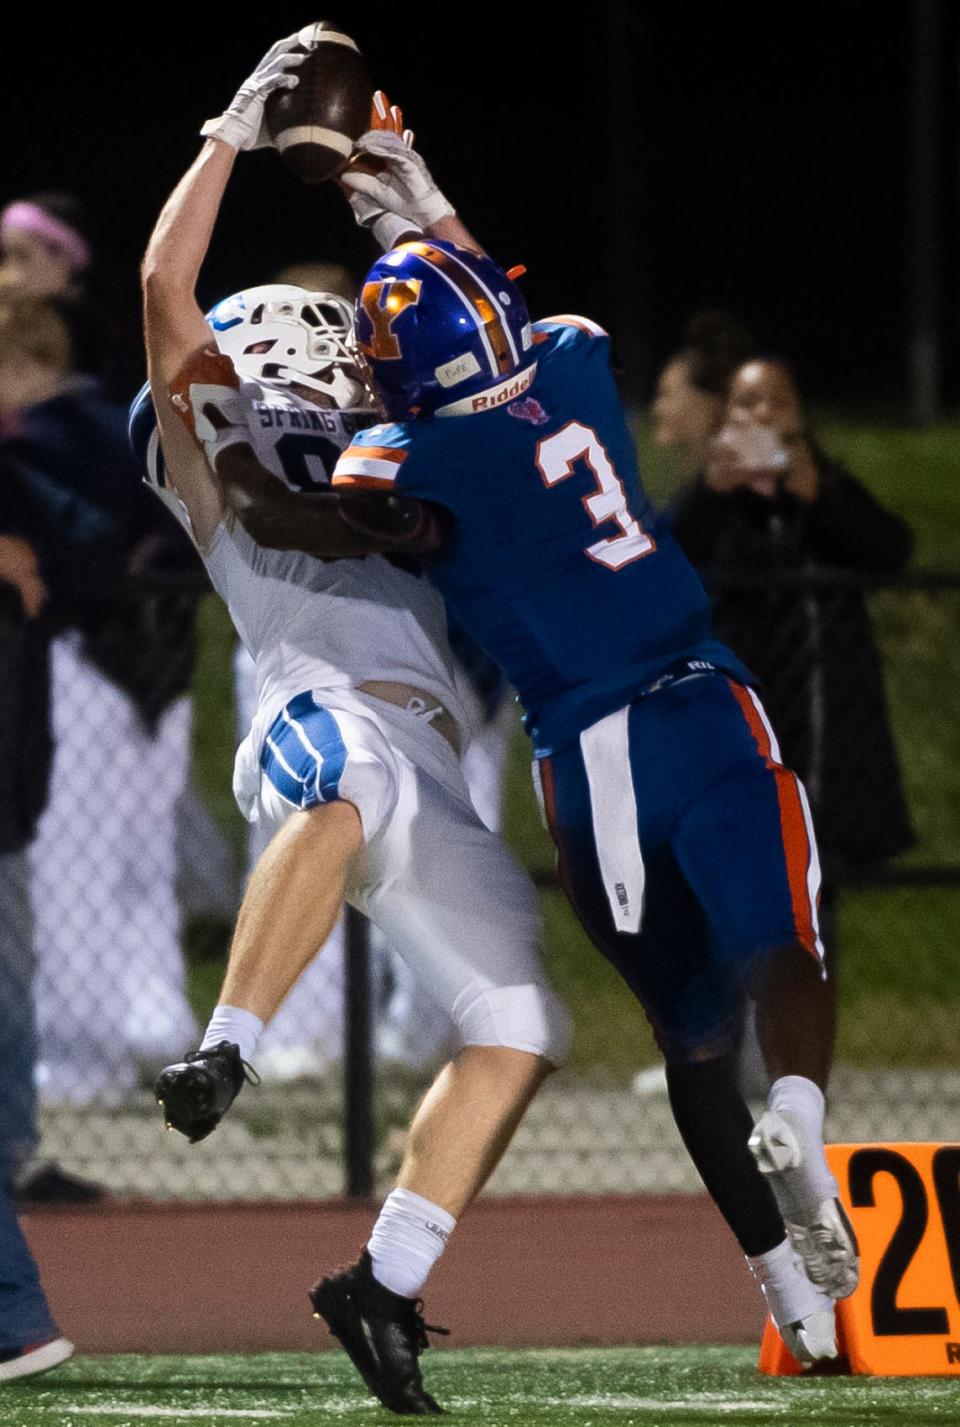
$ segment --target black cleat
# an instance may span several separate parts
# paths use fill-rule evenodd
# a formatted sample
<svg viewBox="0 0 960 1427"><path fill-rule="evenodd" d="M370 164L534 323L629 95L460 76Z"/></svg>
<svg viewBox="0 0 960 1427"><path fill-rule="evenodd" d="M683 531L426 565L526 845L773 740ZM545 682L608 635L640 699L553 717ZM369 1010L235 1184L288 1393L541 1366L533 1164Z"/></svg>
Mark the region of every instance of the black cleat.
<svg viewBox="0 0 960 1427"><path fill-rule="evenodd" d="M254 1070L241 1059L238 1045L223 1040L213 1049L188 1052L183 1062L167 1066L156 1079L155 1088L157 1099L163 1110L167 1127L180 1131L194 1144L211 1133L238 1094L245 1080L255 1085L260 1082Z"/></svg>
<svg viewBox="0 0 960 1427"><path fill-rule="evenodd" d="M395 1294L374 1280L370 1255L365 1249L357 1264L319 1281L308 1293L317 1317L325 1320L332 1335L338 1338L369 1389L388 1409L400 1415L439 1415L443 1411L423 1386L418 1358L428 1346L427 1332L446 1334L448 1330L426 1325L420 1311L423 1302Z"/></svg>

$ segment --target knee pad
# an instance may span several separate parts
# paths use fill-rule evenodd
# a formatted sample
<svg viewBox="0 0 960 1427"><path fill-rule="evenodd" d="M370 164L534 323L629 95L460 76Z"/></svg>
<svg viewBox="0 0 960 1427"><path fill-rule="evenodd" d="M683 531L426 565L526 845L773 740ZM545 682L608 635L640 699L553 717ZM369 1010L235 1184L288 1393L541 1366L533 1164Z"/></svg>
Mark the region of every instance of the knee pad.
<svg viewBox="0 0 960 1427"><path fill-rule="evenodd" d="M566 1007L549 987L540 982L508 986L491 986L478 990L470 987L457 998L451 1013L465 1044L510 1048L543 1057L556 1067L561 1066L568 1056L572 1039L572 1022Z"/></svg>

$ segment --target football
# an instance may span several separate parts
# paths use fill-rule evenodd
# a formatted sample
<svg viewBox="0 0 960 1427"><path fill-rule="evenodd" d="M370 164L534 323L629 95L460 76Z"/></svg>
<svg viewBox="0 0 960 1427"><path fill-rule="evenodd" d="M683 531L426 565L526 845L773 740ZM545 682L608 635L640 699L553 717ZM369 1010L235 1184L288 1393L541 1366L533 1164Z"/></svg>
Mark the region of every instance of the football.
<svg viewBox="0 0 960 1427"><path fill-rule="evenodd" d="M355 42L333 22L323 21L305 27L298 33L301 46L312 51L298 70L299 82L293 90L279 89L270 95L266 104L266 122L275 145L284 162L305 183L315 185L335 177L350 156L355 140L369 127L373 87L368 67Z"/></svg>

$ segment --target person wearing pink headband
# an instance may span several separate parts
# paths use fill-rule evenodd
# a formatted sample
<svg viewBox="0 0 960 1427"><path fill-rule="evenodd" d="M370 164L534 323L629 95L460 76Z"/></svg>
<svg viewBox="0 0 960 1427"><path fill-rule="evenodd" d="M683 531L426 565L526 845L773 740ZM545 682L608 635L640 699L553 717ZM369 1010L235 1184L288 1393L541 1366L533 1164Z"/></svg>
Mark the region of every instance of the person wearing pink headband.
<svg viewBox="0 0 960 1427"><path fill-rule="evenodd" d="M66 296L71 293L77 278L86 270L93 258L90 246L74 225L54 212L41 201L28 199L11 202L0 214L0 281L17 286L38 297Z"/></svg>

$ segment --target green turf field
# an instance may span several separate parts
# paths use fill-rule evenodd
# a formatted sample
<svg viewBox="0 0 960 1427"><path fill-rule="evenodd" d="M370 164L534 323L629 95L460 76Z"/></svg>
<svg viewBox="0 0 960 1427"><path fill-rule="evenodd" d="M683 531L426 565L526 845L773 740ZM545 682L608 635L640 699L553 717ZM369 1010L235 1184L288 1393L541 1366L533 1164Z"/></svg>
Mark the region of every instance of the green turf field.
<svg viewBox="0 0 960 1427"><path fill-rule="evenodd" d="M960 1382L941 1380L819 1378L807 1380L762 1379L754 1369L755 1354L749 1349L708 1347L505 1352L491 1349L437 1353L424 1362L429 1385L454 1423L502 1427L707 1427L721 1423L788 1424L816 1422L826 1427L864 1427L868 1424L919 1427L960 1421ZM244 1422L312 1427L328 1423L382 1424L399 1420L371 1402L343 1355L326 1353L187 1358L126 1356L78 1359L46 1378L0 1388L0 1422L5 1427L135 1427L159 1421L171 1427L241 1427Z"/></svg>

